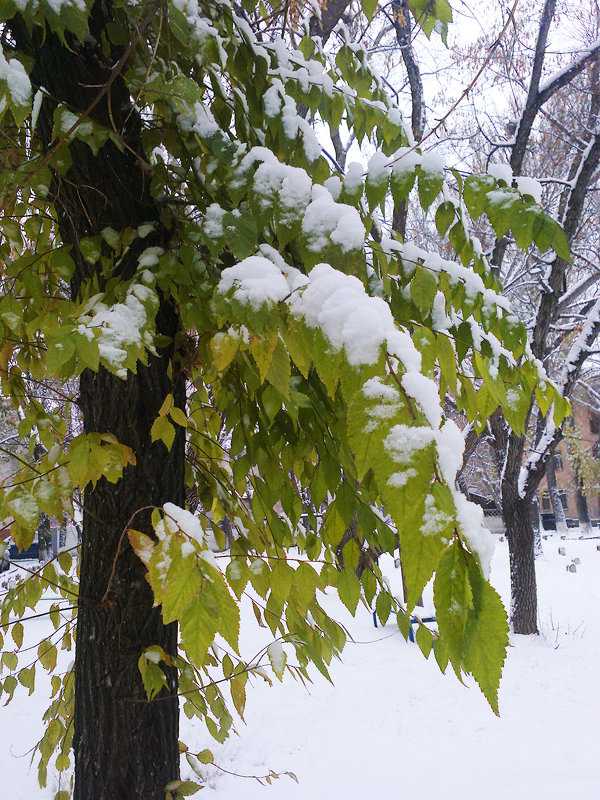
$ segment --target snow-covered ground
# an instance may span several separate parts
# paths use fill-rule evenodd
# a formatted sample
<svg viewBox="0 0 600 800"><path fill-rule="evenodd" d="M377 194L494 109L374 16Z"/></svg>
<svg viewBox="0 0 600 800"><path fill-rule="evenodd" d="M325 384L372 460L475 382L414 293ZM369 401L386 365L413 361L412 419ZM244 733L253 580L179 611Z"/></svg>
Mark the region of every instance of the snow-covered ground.
<svg viewBox="0 0 600 800"><path fill-rule="evenodd" d="M354 640L344 651L344 662L332 665L333 686L318 675L308 689L290 679L269 689L262 681L249 688L246 721L224 746L214 746L200 724L182 719L182 738L193 748L211 747L219 766L233 773L259 776L289 770L297 775L299 784L284 776L269 786L208 767L208 785L200 796L222 800L305 800L360 800L364 798L426 800L552 800L571 796L576 800L600 799L600 770L597 757L600 728L600 539L561 541L555 537L544 541L544 556L537 560L541 635L536 637L513 636L500 690L500 718L496 718L475 685L462 686L451 672L441 675L433 657L426 661L415 644L405 643L392 624L374 629L371 616L363 609L354 620L332 599L330 609L349 628ZM28 775L29 757L23 755L35 741L46 699L20 697L0 712L0 768L4 796L16 800L52 797L37 787L35 769ZM492 566L492 582L508 601L508 557L506 543L498 543ZM391 561L382 565L397 588L399 576ZM565 570L575 557L581 561L574 573ZM567 556L558 555L558 546L566 546Z"/></svg>

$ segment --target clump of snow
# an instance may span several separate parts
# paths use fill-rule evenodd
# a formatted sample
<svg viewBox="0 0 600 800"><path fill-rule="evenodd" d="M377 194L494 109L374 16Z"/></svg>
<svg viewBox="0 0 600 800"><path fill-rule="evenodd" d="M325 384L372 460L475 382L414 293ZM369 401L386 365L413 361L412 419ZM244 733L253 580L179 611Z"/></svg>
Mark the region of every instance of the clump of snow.
<svg viewBox="0 0 600 800"><path fill-rule="evenodd" d="M212 239L218 239L223 236L224 232L223 227L223 218L226 212L223 208L216 203L212 203L206 210L203 225L204 234Z"/></svg>
<svg viewBox="0 0 600 800"><path fill-rule="evenodd" d="M498 180L502 180L509 186L511 185L513 177L512 168L507 164L496 162L488 164L487 173Z"/></svg>
<svg viewBox="0 0 600 800"><path fill-rule="evenodd" d="M350 364L355 365L376 363L381 345L385 342L387 334L396 332L390 309L382 299L369 297L359 279L336 270L327 264L319 264L309 273L309 283L302 292L290 298L290 306L293 314L304 319L310 327L319 327L335 349L344 348Z"/></svg>
<svg viewBox="0 0 600 800"><path fill-rule="evenodd" d="M407 470L399 471L391 474L386 483L394 488L401 488L407 483L409 479L416 477L418 475L414 469L409 469Z"/></svg>
<svg viewBox="0 0 600 800"><path fill-rule="evenodd" d="M392 173L397 176L401 176L415 171L417 166L421 164L423 159L422 154L415 149L410 147L401 147L390 157L389 162L392 166Z"/></svg>
<svg viewBox="0 0 600 800"><path fill-rule="evenodd" d="M249 256L238 264L223 270L218 287L219 293L226 293L234 286L234 299L243 304L250 304L254 310L259 310L262 305L269 302L278 303L285 299L290 292L290 287L280 268L269 259L262 256Z"/></svg>
<svg viewBox="0 0 600 800"><path fill-rule="evenodd" d="M453 420L448 419L437 434L436 439L438 465L444 479L448 486L453 487L458 472L462 465L465 443L463 435L461 431Z"/></svg>
<svg viewBox="0 0 600 800"><path fill-rule="evenodd" d="M163 248L158 246L153 246L145 249L138 258L138 266L141 268L151 267L158 264L160 256L162 256L165 252Z"/></svg>
<svg viewBox="0 0 600 800"><path fill-rule="evenodd" d="M153 321L153 316L158 304L158 300L153 289L143 284L135 284L129 288L125 301L109 306L100 300L103 295L96 295L90 299L84 308L84 313L79 317L80 327L96 330L100 356L115 369L115 374L121 378L126 378L127 372L125 365L127 358L127 348L133 345L141 350L152 348L153 336L149 328Z"/></svg>
<svg viewBox="0 0 600 800"><path fill-rule="evenodd" d="M391 169L388 164L390 158L378 150L369 160L367 173L369 182L375 185L379 185L387 181Z"/></svg>
<svg viewBox="0 0 600 800"><path fill-rule="evenodd" d="M432 175L443 175L446 165L445 158L441 155L431 151L424 154L421 161L421 167L422 171Z"/></svg>
<svg viewBox="0 0 600 800"><path fill-rule="evenodd" d="M487 192L487 199L489 200L490 204L500 209L510 209L518 198L514 191L510 189L500 189Z"/></svg>
<svg viewBox="0 0 600 800"><path fill-rule="evenodd" d="M542 197L542 186L536 178L521 176L515 176L514 181L520 193L524 195L529 195L534 198L536 203L541 203Z"/></svg>
<svg viewBox="0 0 600 800"><path fill-rule="evenodd" d="M377 399L391 403L400 401L400 394L394 387L384 383L381 378L378 376L367 380L363 385L362 390L365 397L369 399Z"/></svg>
<svg viewBox="0 0 600 800"><path fill-rule="evenodd" d="M185 132L194 132L203 139L210 138L219 132L220 128L215 120L209 107L198 100L194 105L192 114L183 113L178 116L178 124L181 130Z"/></svg>
<svg viewBox="0 0 600 800"><path fill-rule="evenodd" d="M357 209L345 204L336 203L325 187L315 184L312 189L312 201L307 208L302 223L302 230L306 237L309 249L317 252L324 249L331 242L339 245L344 252L363 248L366 232Z"/></svg>
<svg viewBox="0 0 600 800"><path fill-rule="evenodd" d="M324 185L330 193L336 202L339 198L342 187L342 181L338 176L334 175L324 181Z"/></svg>
<svg viewBox="0 0 600 800"><path fill-rule="evenodd" d="M384 441L384 446L395 462L401 465L408 464L418 451L424 450L435 441L435 433L431 428L423 426L411 426L403 424L398 424L393 426L388 435Z"/></svg>
<svg viewBox="0 0 600 800"><path fill-rule="evenodd" d="M484 576L489 578L490 567L495 545L493 536L485 525L483 510L479 505L471 502L460 492L454 492L454 498L460 533L473 553L478 554Z"/></svg>
<svg viewBox="0 0 600 800"><path fill-rule="evenodd" d="M31 82L23 64L15 58L7 60L1 48L0 50L0 84L4 83L7 91L11 98L13 105L22 107L28 104L31 93Z"/></svg>
<svg viewBox="0 0 600 800"><path fill-rule="evenodd" d="M439 291L435 295L431 314L433 327L440 332L447 330L452 326L452 319L446 314L446 300L445 295Z"/></svg>
<svg viewBox="0 0 600 800"><path fill-rule="evenodd" d="M418 371L413 370L407 372L402 376L401 381L402 385L408 396L416 400L431 426L435 429L439 428L442 420L442 410L439 401L437 389L435 382Z"/></svg>
<svg viewBox="0 0 600 800"><path fill-rule="evenodd" d="M434 536L440 533L451 522L451 518L437 507L435 499L432 495L428 494L425 499L423 520L420 529L421 533L425 536Z"/></svg>
<svg viewBox="0 0 600 800"><path fill-rule="evenodd" d="M271 665L276 675L280 676L282 675L286 660L286 655L280 641L276 640L268 646L267 651Z"/></svg>
<svg viewBox="0 0 600 800"><path fill-rule="evenodd" d="M344 189L348 194L352 195L364 186L364 168L359 162L351 162L347 167L343 182Z"/></svg>

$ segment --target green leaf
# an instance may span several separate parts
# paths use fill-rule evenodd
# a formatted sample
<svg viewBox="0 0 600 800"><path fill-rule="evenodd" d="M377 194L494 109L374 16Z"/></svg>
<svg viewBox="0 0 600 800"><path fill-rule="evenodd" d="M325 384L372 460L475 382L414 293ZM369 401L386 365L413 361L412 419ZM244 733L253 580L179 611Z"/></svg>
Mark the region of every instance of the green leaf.
<svg viewBox="0 0 600 800"><path fill-rule="evenodd" d="M414 185L416 178L416 169L404 171L397 168L396 170L392 169L392 173L390 179L390 187L395 207L399 207L402 201L407 198Z"/></svg>
<svg viewBox="0 0 600 800"><path fill-rule="evenodd" d="M151 428L151 437L152 441L162 440L168 450L170 450L173 444L175 437L175 428L164 415L156 418L156 419Z"/></svg>
<svg viewBox="0 0 600 800"><path fill-rule="evenodd" d="M201 595L204 581L202 572L197 568L194 557L188 556L177 561L175 568L170 570L162 602L162 612L165 623L180 619L188 605Z"/></svg>
<svg viewBox="0 0 600 800"><path fill-rule="evenodd" d="M453 202L447 201L440 204L436 212L435 219L436 227L440 236L444 236L455 218L456 214L456 209Z"/></svg>
<svg viewBox="0 0 600 800"><path fill-rule="evenodd" d="M271 579L271 595L279 606L284 604L287 600L291 590L294 576L294 570L283 560L276 560L272 566Z"/></svg>
<svg viewBox="0 0 600 800"><path fill-rule="evenodd" d="M371 20L377 7L377 0L361 0L362 9L365 15L369 21Z"/></svg>
<svg viewBox="0 0 600 800"><path fill-rule="evenodd" d="M387 591L383 591L378 594L376 602L376 613L382 625L385 625L390 615L392 603L391 602L391 597Z"/></svg>
<svg viewBox="0 0 600 800"><path fill-rule="evenodd" d="M432 309L433 305L433 301L437 292L438 282L436 275L424 267L417 267L415 275L410 284L410 291L413 301L418 308L426 313Z"/></svg>
<svg viewBox="0 0 600 800"><path fill-rule="evenodd" d="M450 659L458 670L461 666L465 645L465 631L470 611L474 610L473 595L470 583L468 565L468 555L459 541L455 541L448 547L439 560L434 585L434 599L439 630Z"/></svg>
<svg viewBox="0 0 600 800"><path fill-rule="evenodd" d="M257 235L256 223L254 217L248 209L239 209L232 212L226 212L223 217L223 226L225 241L236 258L242 260L254 252L256 247Z"/></svg>
<svg viewBox="0 0 600 800"><path fill-rule="evenodd" d="M418 177L418 193L421 206L424 210L428 210L431 205L438 195L442 188L444 179L442 173L420 170Z"/></svg>
<svg viewBox="0 0 600 800"><path fill-rule="evenodd" d="M415 638L418 645L425 658L428 658L433 645L433 638L432 634L426 626L422 624L420 624L417 629Z"/></svg>
<svg viewBox="0 0 600 800"><path fill-rule="evenodd" d="M472 218L476 221L485 210L487 202L487 193L497 186L494 178L488 175L471 175L465 180L463 192L463 199Z"/></svg>
<svg viewBox="0 0 600 800"><path fill-rule="evenodd" d="M22 623L16 621L12 627L11 633L14 642L17 648L20 649L22 645L23 641L24 629ZM12 666L11 669L15 669Z"/></svg>
<svg viewBox="0 0 600 800"><path fill-rule="evenodd" d="M504 607L498 594L483 577L481 570L475 558L471 556L468 563L469 577L472 590L474 608L469 617L466 628L466 644L464 658L464 668L473 675L493 710L498 716L498 689L508 643L508 623Z"/></svg>
<svg viewBox="0 0 600 800"><path fill-rule="evenodd" d="M289 398L291 368L290 367L290 360L284 345L279 338L273 352L271 362L266 374L267 379L281 394L285 398Z"/></svg>
<svg viewBox="0 0 600 800"><path fill-rule="evenodd" d="M219 371L225 371L229 366L235 357L239 349L240 342L240 338L238 334L230 330L227 333L219 332L214 335L211 341L211 349L215 365Z"/></svg>
<svg viewBox="0 0 600 800"><path fill-rule="evenodd" d="M337 584L338 592L340 598L351 614L355 614L360 594L360 583L356 575L352 569L346 568L340 571Z"/></svg>

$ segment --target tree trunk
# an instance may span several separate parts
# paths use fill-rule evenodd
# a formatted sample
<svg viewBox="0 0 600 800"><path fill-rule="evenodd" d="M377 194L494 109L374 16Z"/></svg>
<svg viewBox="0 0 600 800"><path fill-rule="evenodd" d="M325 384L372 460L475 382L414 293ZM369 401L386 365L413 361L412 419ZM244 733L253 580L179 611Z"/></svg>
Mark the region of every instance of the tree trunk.
<svg viewBox="0 0 600 800"><path fill-rule="evenodd" d="M531 523L529 504L522 497L509 498L503 496L503 512L509 549L511 589L511 602L510 619L513 632L520 634L537 634L537 598L534 547L534 534Z"/></svg>
<svg viewBox="0 0 600 800"><path fill-rule="evenodd" d="M581 484L576 476L577 484L576 482L575 496L578 516L580 524L580 531L588 534L591 528L588 503Z"/></svg>
<svg viewBox="0 0 600 800"><path fill-rule="evenodd" d="M113 486L102 479L93 490L86 490L80 575L80 595L75 676L75 727L74 744L76 768L75 800L156 800L164 798L166 784L179 776L177 680L175 670L168 670L169 692L160 694L155 701L148 703L138 668L139 655L149 646L156 643L173 656L177 647L177 625L164 626L145 578L145 567L131 549L125 532L128 524L151 535L150 511L145 507L171 501L183 506L183 437L179 437L168 456L162 442L150 444L150 428L167 393L172 391L164 356L123 381L102 370L96 375L86 372L81 379L81 398L86 432L108 431L135 450L137 464L127 468L122 480Z"/></svg>
<svg viewBox="0 0 600 800"><path fill-rule="evenodd" d="M177 646L177 625L164 626L145 578L145 568L130 547L126 531L129 526L153 536L149 507L159 507L168 501L184 505L184 434L180 427L169 453L162 442L151 443L150 430L166 394L173 393L177 407L185 406L185 385L178 373L174 341L180 324L173 306L162 296L155 328L172 342L145 366L121 379L101 368L96 374L88 370L81 375L79 399L86 433L107 431L133 450L136 460L116 485L101 479L94 488L85 488L75 678L74 742L75 766L75 800L156 800L165 796L165 784L179 777L177 676L174 668L166 668L168 687L148 703L138 667L138 659L146 647L155 643L174 656ZM76 268L71 285L73 298L94 275L101 290L109 277L133 278L141 251L152 244L168 247L168 232L160 224L160 211L152 198L141 158L141 122L115 64L122 64L123 50L105 53L99 43L111 41L105 30L110 20L110 3L96 2L90 16L90 36L84 44L71 39L65 47L55 35L35 27L31 34L19 16L10 22L12 33L34 62L31 76L34 89L42 85L49 95L42 103L37 129L47 149L51 146L54 109L60 101L79 114L87 110L109 80L111 86L89 116L116 131L128 145L121 150L109 142L94 156L88 145L76 140L70 145L72 165L64 177L54 172L51 191L63 242L70 245ZM100 264L90 265L83 257L78 244L83 237L98 235L106 226L118 231L152 222L156 232L143 240L135 240L111 277Z"/></svg>
<svg viewBox="0 0 600 800"><path fill-rule="evenodd" d="M534 554L536 558L543 555L543 549L540 530L541 525L540 522L540 516L538 503L536 497L529 503L529 515L534 537Z"/></svg>
<svg viewBox="0 0 600 800"><path fill-rule="evenodd" d="M38 554L39 560L43 563L45 563L53 557L52 549L51 534L50 519L45 512L40 512L39 517L38 532Z"/></svg>
<svg viewBox="0 0 600 800"><path fill-rule="evenodd" d="M549 492L552 507L555 519L557 533L566 534L567 528L566 517L560 496L557 486L554 460L552 456L548 461L545 468L545 474Z"/></svg>

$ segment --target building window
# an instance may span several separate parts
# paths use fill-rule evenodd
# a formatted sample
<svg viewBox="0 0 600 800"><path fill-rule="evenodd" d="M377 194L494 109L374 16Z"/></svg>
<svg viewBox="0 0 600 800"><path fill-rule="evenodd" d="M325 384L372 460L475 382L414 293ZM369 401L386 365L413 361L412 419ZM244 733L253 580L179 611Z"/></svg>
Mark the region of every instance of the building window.
<svg viewBox="0 0 600 800"><path fill-rule="evenodd" d="M554 464L555 470L562 470L563 468L562 458L560 452L555 452L553 456L554 460Z"/></svg>
<svg viewBox="0 0 600 800"><path fill-rule="evenodd" d="M596 434L600 433L600 421L598 417L594 414L589 414L589 421L590 431L592 434Z"/></svg>
<svg viewBox="0 0 600 800"><path fill-rule="evenodd" d="M546 492L545 491L542 495L542 511L546 512L551 510L550 495Z"/></svg>

